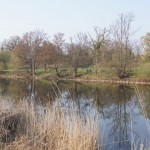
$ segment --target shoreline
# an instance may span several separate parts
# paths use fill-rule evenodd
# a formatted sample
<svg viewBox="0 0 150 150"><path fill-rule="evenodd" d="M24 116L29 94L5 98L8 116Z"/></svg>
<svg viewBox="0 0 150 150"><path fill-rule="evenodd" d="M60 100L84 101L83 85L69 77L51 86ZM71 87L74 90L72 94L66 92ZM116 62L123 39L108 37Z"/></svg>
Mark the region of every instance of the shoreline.
<svg viewBox="0 0 150 150"><path fill-rule="evenodd" d="M96 83L94 82L108 83L121 84L125 84L130 85L128 84L134 85L132 84L139 85L150 85L150 82L146 81L136 81L130 80L124 79L126 80L109 79L90 79L74 78L61 78L55 77L57 78L51 77L47 78L49 77L32 76L34 77L30 76L22 76L14 74L10 75L1 74L0 77L1 78L19 79L27 79L42 80L57 80L68 81L83 82L91 82Z"/></svg>
<svg viewBox="0 0 150 150"><path fill-rule="evenodd" d="M86 82L97 82L108 83L123 84L129 84L134 85L132 84L139 85L150 85L150 82L138 81L124 80L118 80L104 79L89 79L91 80L87 79L66 79L70 81Z"/></svg>
<svg viewBox="0 0 150 150"><path fill-rule="evenodd" d="M86 82L97 83L95 82L100 83L104 83L119 84L134 85L150 85L150 82L138 81L124 80L119 80L105 79L78 79L80 78L72 79L66 79L60 78L56 80L69 81L82 82ZM49 78L50 80L54 80L54 78ZM46 80L48 80L47 78Z"/></svg>

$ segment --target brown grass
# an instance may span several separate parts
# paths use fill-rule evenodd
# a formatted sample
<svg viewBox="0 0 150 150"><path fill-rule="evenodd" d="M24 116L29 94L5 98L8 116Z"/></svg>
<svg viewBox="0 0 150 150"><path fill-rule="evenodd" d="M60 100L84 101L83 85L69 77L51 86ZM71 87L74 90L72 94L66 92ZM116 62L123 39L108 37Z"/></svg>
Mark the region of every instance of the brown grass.
<svg viewBox="0 0 150 150"><path fill-rule="evenodd" d="M74 107L70 110L60 107L60 103L58 102L54 105L50 106L46 106L43 111L39 110L37 111L34 106L22 102L13 108L0 111L1 121L1 140L1 144L0 149L7 150L93 150L97 149L98 131L98 118L92 115L81 116L78 112ZM3 125L6 118L10 120L8 124L11 124L11 126L16 126L14 131L13 128L7 129L8 125ZM17 124L15 119L12 119L13 117L19 115L21 116ZM9 136L4 136L6 134L6 130L10 132ZM10 138L14 137L11 141L10 139ZM6 139L9 137L9 141ZM22 133L21 128L23 131Z"/></svg>

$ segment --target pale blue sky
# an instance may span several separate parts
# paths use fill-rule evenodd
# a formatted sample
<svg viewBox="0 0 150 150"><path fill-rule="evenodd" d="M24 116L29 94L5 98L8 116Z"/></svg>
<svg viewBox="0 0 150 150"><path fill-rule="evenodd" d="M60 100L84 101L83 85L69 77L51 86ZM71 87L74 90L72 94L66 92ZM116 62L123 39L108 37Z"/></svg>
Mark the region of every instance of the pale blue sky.
<svg viewBox="0 0 150 150"><path fill-rule="evenodd" d="M150 32L150 0L0 0L0 41L13 35L21 35L26 32L36 29L42 29L46 32L52 36L54 33L61 32L65 33L67 38L74 35L78 32L82 31L83 32L91 32L94 26L108 27L118 18L118 14L121 13L133 12L135 16L135 20L133 24L134 29L141 28L136 34L136 38L139 38L148 32Z"/></svg>

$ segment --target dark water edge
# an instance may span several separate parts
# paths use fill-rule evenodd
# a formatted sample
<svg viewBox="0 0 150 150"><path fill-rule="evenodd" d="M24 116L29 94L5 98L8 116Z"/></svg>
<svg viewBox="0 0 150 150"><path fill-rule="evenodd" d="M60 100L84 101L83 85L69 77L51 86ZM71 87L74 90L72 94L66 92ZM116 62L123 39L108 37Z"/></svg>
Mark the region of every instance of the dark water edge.
<svg viewBox="0 0 150 150"><path fill-rule="evenodd" d="M33 102L37 108L41 108L45 106L49 103L54 103L58 98L61 99L62 105L64 107L69 107L72 105L76 105L80 113L83 115L89 110L93 113L97 113L100 119L99 136L100 134L99 140L100 144L102 140L103 149L126 150L131 149L131 145L133 141L133 137L135 143L139 144L142 140L144 145L150 139L150 135L148 131L148 128L150 124L150 85L142 85L136 86L141 97L140 101L134 86L119 84L95 83L74 82L62 81L48 81L44 80L40 81L27 80L21 79L17 80L7 79L0 79L0 95L6 97L6 96L10 97L15 102L25 98L28 100ZM145 116L143 112L143 108L146 113Z"/></svg>

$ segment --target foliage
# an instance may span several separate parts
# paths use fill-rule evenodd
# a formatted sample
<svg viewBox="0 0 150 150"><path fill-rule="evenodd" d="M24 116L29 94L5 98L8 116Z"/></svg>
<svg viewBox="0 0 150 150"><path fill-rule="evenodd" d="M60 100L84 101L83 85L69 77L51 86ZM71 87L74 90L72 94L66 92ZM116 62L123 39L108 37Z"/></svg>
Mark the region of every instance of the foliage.
<svg viewBox="0 0 150 150"><path fill-rule="evenodd" d="M4 70L8 69L8 65L11 59L11 52L7 50L1 50L0 53L0 62L2 63L2 67Z"/></svg>
<svg viewBox="0 0 150 150"><path fill-rule="evenodd" d="M146 35L141 38L142 44L142 46L144 50L144 59L148 62L150 62L150 35L149 31Z"/></svg>

